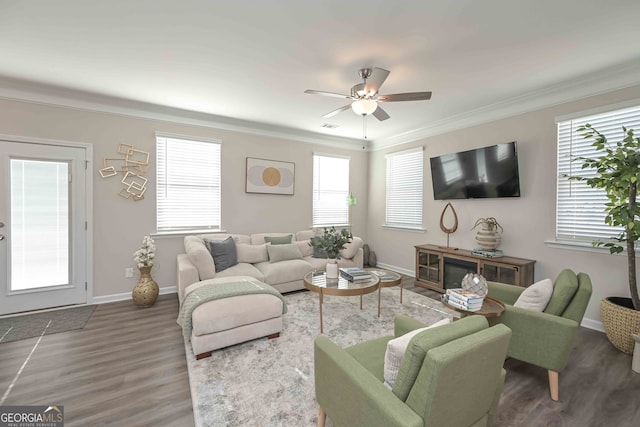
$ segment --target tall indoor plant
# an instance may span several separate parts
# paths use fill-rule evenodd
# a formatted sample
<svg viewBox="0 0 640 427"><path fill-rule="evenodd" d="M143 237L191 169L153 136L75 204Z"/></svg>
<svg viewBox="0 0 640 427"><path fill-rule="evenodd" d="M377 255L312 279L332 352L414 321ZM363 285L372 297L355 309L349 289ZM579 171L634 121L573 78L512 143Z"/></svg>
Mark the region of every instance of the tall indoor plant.
<svg viewBox="0 0 640 427"><path fill-rule="evenodd" d="M593 244L609 248L611 254L620 253L626 249L628 269L628 284L631 297L630 304L628 298L606 298L602 305L603 323L608 337L616 347L628 353L633 351L632 333L637 333L640 326L640 300L637 283L635 246L640 237L640 207L637 203L637 184L640 177L640 138L634 135L634 130L622 126L625 137L615 143L609 143L604 135L589 124L577 128L584 138L594 140L592 146L602 155L598 157L578 157L584 169L590 168L596 171L596 175L591 177L572 176L568 179L586 182L590 187L603 189L607 195L608 201L605 206L605 223L611 226L621 226L623 230L607 242L598 241ZM623 313L621 322L627 324L631 330L622 333L624 344L618 345L612 338L612 328L620 329L620 325L607 325L610 315L604 312L604 306L611 303L623 306L627 311L636 313ZM636 320L631 320L634 315Z"/></svg>

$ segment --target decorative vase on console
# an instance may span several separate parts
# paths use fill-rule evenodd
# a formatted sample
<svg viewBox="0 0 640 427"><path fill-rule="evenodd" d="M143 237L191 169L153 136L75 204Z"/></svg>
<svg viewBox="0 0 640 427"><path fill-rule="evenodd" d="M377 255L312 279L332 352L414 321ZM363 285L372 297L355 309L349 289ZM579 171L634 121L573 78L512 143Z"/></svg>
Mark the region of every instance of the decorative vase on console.
<svg viewBox="0 0 640 427"><path fill-rule="evenodd" d="M154 263L155 253L155 245L153 239L149 236L145 236L141 248L134 252L134 259L140 272L140 278L132 292L132 298L135 304L142 307L150 307L156 302L159 292L159 288L157 284L151 276L151 270Z"/></svg>
<svg viewBox="0 0 640 427"><path fill-rule="evenodd" d="M336 228L332 226L331 228L323 228L323 233L311 239L309 245L326 253L327 258L329 259L326 268L326 277L334 279L338 278L338 267L337 260L340 250L345 249L345 245L351 242L353 237L351 233L346 229L336 230Z"/></svg>
<svg viewBox="0 0 640 427"><path fill-rule="evenodd" d="M477 229L475 237L478 247L485 250L495 250L501 242L501 234L503 230L502 226L498 223L496 219L492 217L486 218L479 218L474 225L472 229Z"/></svg>

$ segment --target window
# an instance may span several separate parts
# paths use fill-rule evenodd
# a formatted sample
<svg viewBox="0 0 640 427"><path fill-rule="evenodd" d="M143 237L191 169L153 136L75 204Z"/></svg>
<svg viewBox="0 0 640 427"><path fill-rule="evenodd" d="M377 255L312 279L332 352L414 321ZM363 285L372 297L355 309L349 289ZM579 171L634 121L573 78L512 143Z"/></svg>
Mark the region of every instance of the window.
<svg viewBox="0 0 640 427"><path fill-rule="evenodd" d="M156 135L157 163L157 231L162 232L188 230L201 230L206 229L219 230L221 226L221 175L220 171L221 155L221 144L217 141L192 140Z"/></svg>
<svg viewBox="0 0 640 427"><path fill-rule="evenodd" d="M423 147L412 149L386 155L387 168L386 185L386 226L418 229L422 227L423 207Z"/></svg>
<svg viewBox="0 0 640 427"><path fill-rule="evenodd" d="M581 126L588 123L606 136L609 142L615 142L623 138L622 126L636 129L640 128L640 106L622 109L599 114L595 114L558 122L558 166L556 220L556 239L561 240L592 241L596 239L605 239L610 238L621 231L621 227L612 227L604 223L605 214L604 207L607 201L605 190L591 188L585 182L569 181L564 175L573 176L577 175L587 177L596 175L594 170L582 169L582 162L574 159L579 156L592 157L598 157L595 149L591 146L593 140L583 138L576 130Z"/></svg>
<svg viewBox="0 0 640 427"><path fill-rule="evenodd" d="M349 167L350 159L347 157L342 157L320 154L313 154L313 227L321 227L333 225L347 225L349 221L349 207L346 200L349 194Z"/></svg>

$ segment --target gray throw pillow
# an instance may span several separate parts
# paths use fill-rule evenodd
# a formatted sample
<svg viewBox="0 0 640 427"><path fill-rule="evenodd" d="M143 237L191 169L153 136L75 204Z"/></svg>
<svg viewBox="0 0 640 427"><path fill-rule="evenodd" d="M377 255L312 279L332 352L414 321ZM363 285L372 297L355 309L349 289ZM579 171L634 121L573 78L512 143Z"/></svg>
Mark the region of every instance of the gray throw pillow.
<svg viewBox="0 0 640 427"><path fill-rule="evenodd" d="M237 264L238 263L237 256L237 252L235 242L232 237L229 237L224 240L220 241L204 239L205 245L211 254L214 260L215 268L216 272L220 272Z"/></svg>
<svg viewBox="0 0 640 427"><path fill-rule="evenodd" d="M286 236L265 236L264 239L266 243L271 243L271 245L291 244L292 239L292 235L288 235Z"/></svg>
<svg viewBox="0 0 640 427"><path fill-rule="evenodd" d="M328 258L326 251L320 248L315 248L314 246L313 253L313 258L317 258L326 259ZM314 237L310 239L312 243L313 243L316 238L317 240L317 237Z"/></svg>
<svg viewBox="0 0 640 427"><path fill-rule="evenodd" d="M279 245L267 245L267 249L269 256L269 261L272 263L288 260L299 259L303 258L301 253L296 244L281 244Z"/></svg>

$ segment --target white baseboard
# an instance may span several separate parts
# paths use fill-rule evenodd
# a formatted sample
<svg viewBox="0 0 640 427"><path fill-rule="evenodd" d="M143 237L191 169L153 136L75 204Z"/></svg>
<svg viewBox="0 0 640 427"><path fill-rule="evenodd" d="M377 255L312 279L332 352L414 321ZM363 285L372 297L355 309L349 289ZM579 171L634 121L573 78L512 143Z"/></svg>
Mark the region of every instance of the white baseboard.
<svg viewBox="0 0 640 427"><path fill-rule="evenodd" d="M102 296L93 297L90 303L93 304L101 304L122 301L127 300L131 300L132 296L130 291L126 293L121 293ZM167 286L159 289L159 295L169 294L173 294L177 293L177 286Z"/></svg>
<svg viewBox="0 0 640 427"><path fill-rule="evenodd" d="M601 332L605 332L601 321L599 321L587 318L582 319L581 326L585 328ZM381 268L387 269L393 271L406 275L410 277L415 277L415 273L414 271L399 267L383 263L378 263L377 266Z"/></svg>

